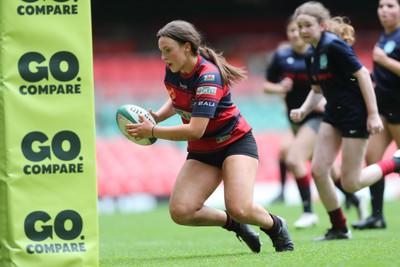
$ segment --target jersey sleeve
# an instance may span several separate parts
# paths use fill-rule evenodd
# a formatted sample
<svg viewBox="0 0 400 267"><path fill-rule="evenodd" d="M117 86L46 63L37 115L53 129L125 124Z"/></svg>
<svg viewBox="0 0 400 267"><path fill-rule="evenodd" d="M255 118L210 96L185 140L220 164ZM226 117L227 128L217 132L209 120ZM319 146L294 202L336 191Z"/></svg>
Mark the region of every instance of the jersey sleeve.
<svg viewBox="0 0 400 267"><path fill-rule="evenodd" d="M205 73L200 75L196 89L193 103L192 117L202 117L213 118L219 102L224 94L224 88L220 74L216 72L212 73Z"/></svg>
<svg viewBox="0 0 400 267"><path fill-rule="evenodd" d="M278 83L280 80L282 73L279 66L279 54L277 51L273 54L272 59L267 66L265 78L269 81L274 83Z"/></svg>
<svg viewBox="0 0 400 267"><path fill-rule="evenodd" d="M333 40L329 47L330 51L329 55L332 57L329 59L336 63L336 65L340 67L348 76L352 76L353 74L354 73L361 69L363 65L361 64L356 55L352 47L343 41L339 40Z"/></svg>

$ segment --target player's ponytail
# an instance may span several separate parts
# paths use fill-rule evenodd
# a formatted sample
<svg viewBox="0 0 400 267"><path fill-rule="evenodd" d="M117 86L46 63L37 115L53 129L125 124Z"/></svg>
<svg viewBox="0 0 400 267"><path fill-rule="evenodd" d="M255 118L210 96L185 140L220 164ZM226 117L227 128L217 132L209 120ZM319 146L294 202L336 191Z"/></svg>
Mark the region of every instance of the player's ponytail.
<svg viewBox="0 0 400 267"><path fill-rule="evenodd" d="M246 73L244 69L239 67L234 66L228 63L225 58L220 54L217 53L212 49L206 46L200 46L199 49L200 54L215 64L219 68L222 79L225 84L229 86L233 83L237 83L241 81L242 80L246 79Z"/></svg>
<svg viewBox="0 0 400 267"><path fill-rule="evenodd" d="M355 41L355 31L352 25L350 25L350 20L346 17L341 17L337 16L330 19L327 23L327 28L326 30L333 33L337 35L343 40L348 43L348 44L353 45Z"/></svg>

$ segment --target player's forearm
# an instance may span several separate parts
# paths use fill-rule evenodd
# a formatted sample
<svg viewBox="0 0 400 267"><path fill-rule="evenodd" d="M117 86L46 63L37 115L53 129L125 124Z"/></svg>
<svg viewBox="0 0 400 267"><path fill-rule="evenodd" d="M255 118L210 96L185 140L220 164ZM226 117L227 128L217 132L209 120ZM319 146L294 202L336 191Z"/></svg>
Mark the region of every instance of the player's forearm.
<svg viewBox="0 0 400 267"><path fill-rule="evenodd" d="M369 73L367 69L363 67L363 68L358 71L355 75L357 78L361 92L363 96L366 105L367 111L369 115L378 114L378 110L377 105L376 98L373 87L371 79Z"/></svg>
<svg viewBox="0 0 400 267"><path fill-rule="evenodd" d="M392 58L388 57L387 57L386 61L382 64L383 67L392 72L398 76L400 76L400 62Z"/></svg>
<svg viewBox="0 0 400 267"><path fill-rule="evenodd" d="M273 94L284 93L283 86L279 83L274 83L267 81L265 81L263 87L263 89L264 93Z"/></svg>
<svg viewBox="0 0 400 267"><path fill-rule="evenodd" d="M167 119L176 114L174 109L172 103L171 99L168 99L160 108L156 113L157 117L157 123L161 122Z"/></svg>
<svg viewBox="0 0 400 267"><path fill-rule="evenodd" d="M310 92L307 97L305 101L300 108L305 115L309 114L311 112L315 109L316 109L318 105L321 101L323 98L323 97L322 93L318 92L313 91L315 90L310 90Z"/></svg>

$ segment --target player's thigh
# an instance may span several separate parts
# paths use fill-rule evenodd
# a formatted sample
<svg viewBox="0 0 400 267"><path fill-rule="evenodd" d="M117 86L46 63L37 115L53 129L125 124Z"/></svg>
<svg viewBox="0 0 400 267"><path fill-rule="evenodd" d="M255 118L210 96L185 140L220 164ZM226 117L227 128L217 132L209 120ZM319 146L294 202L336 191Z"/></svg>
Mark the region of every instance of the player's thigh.
<svg viewBox="0 0 400 267"><path fill-rule="evenodd" d="M253 195L254 187L258 166L258 160L252 157L244 155L233 155L226 158L223 167L223 175L224 187L225 203L227 207L234 208L243 207L247 207L253 203Z"/></svg>
<svg viewBox="0 0 400 267"><path fill-rule="evenodd" d="M328 123L322 122L317 135L317 139L315 144L314 151L312 159L312 170L315 175L319 176L328 174L333 165L338 154L340 150L342 139L340 131Z"/></svg>
<svg viewBox="0 0 400 267"><path fill-rule="evenodd" d="M398 148L400 148L400 124L388 124L387 128L389 131L391 136L396 143Z"/></svg>
<svg viewBox="0 0 400 267"><path fill-rule="evenodd" d="M170 206L176 206L190 208L200 208L208 198L215 190L221 182L221 171L219 168L194 160L190 159L185 161L177 177L170 200Z"/></svg>
<svg viewBox="0 0 400 267"><path fill-rule="evenodd" d="M342 182L346 183L346 179L351 179L356 180L360 178L361 171L363 166L367 146L368 142L368 139L360 138L343 138L342 153L342 165L341 169L342 177Z"/></svg>
<svg viewBox="0 0 400 267"><path fill-rule="evenodd" d="M312 155L314 148L316 140L317 135L315 131L309 127L305 125L300 128L294 140L293 141L289 151L289 154L292 158L303 161L310 159Z"/></svg>
<svg viewBox="0 0 400 267"><path fill-rule="evenodd" d="M290 148L294 139L294 135L292 130L289 127L289 129L282 133L280 140L280 155L279 155L281 160L285 159L288 151Z"/></svg>
<svg viewBox="0 0 400 267"><path fill-rule="evenodd" d="M387 124L387 120L383 117L381 117L384 124L384 128L383 131L377 134L373 135L370 136L369 141L367 147L365 159L368 165L372 164L381 160L388 146L391 142L393 139L391 133L394 129L393 129ZM400 124L398 130L397 134L399 134L400 136ZM398 137L399 141L400 144L400 137Z"/></svg>

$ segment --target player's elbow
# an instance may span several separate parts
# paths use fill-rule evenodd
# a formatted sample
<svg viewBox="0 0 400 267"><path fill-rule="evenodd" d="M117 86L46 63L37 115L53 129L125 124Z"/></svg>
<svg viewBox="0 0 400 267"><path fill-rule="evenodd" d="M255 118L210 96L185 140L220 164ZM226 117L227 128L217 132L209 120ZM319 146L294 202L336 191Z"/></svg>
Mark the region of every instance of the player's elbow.
<svg viewBox="0 0 400 267"><path fill-rule="evenodd" d="M195 141L200 139L204 134L204 130L198 129L191 129L188 134L187 137L188 141Z"/></svg>
<svg viewBox="0 0 400 267"><path fill-rule="evenodd" d="M186 136L188 141L194 141L198 140L203 137L204 134L208 125L210 119L209 118L195 117L191 119L190 123L185 126L186 128Z"/></svg>
<svg viewBox="0 0 400 267"><path fill-rule="evenodd" d="M360 68L357 72L353 74L357 79L364 78L370 78L370 74L367 68L363 67L361 68Z"/></svg>

